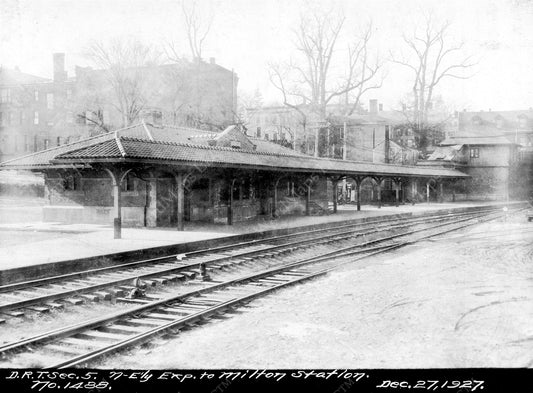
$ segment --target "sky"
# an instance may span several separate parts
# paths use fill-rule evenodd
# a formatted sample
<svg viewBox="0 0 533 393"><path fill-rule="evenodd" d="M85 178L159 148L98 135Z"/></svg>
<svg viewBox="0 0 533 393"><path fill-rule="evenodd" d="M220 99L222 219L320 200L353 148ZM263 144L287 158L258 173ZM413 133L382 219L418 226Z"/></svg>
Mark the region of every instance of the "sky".
<svg viewBox="0 0 533 393"><path fill-rule="evenodd" d="M411 82L407 70L389 60L392 53L397 56L407 53L401 39L402 34L411 35L420 27L422 14L431 13L437 21L451 21L449 42L464 42L464 56L473 55L477 64L472 70L472 77L466 80L444 79L438 91L448 110L507 110L533 108L533 74L531 67L533 56L533 7L525 0L316 0L197 0L203 15L213 14L213 23L203 49L205 58L214 57L217 63L236 72L239 77L239 91L252 95L255 90L260 91L266 104L280 102L281 96L268 80L268 63L284 63L298 56L294 42L294 28L298 25L300 15L312 9L321 12L332 10L346 16L346 21L334 55L334 62L338 64L350 40L371 20L373 28L372 52L385 62L383 69L385 76L382 88L368 93L362 100L378 99L386 109L396 109L409 90ZM149 45L160 46L169 41L175 42L182 55L189 56L182 20L180 0L0 0L0 65L11 68L18 66L21 71L45 77L52 77L52 52L65 52L67 71L73 76L74 65L89 65L91 60L84 56L85 48L93 41L105 41L116 38L134 37Z"/></svg>

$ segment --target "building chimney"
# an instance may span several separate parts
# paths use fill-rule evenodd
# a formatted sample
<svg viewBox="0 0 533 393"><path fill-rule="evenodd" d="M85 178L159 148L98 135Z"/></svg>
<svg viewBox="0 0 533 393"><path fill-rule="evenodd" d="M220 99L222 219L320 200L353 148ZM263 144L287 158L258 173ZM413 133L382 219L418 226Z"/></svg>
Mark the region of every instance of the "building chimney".
<svg viewBox="0 0 533 393"><path fill-rule="evenodd" d="M210 64L214 65L215 64L216 64L215 58L214 57L210 57L209 60Z"/></svg>
<svg viewBox="0 0 533 393"><path fill-rule="evenodd" d="M373 99L369 100L369 112L372 114L377 114L378 110L378 100L376 99Z"/></svg>
<svg viewBox="0 0 533 393"><path fill-rule="evenodd" d="M54 75L53 78L55 82L61 82L66 80L67 78L67 74L65 71L65 54L63 53L54 53L53 56L53 71Z"/></svg>

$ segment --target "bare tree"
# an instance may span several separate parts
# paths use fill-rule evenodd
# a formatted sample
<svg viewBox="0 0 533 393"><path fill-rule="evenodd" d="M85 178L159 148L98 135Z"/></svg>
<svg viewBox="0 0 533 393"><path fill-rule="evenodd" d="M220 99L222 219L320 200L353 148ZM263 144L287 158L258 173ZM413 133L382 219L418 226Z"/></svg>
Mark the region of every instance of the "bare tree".
<svg viewBox="0 0 533 393"><path fill-rule="evenodd" d="M183 0L181 4L181 10L183 18L185 30L190 51L193 60L202 60L202 52L204 43L210 31L214 17L213 13L211 11L205 18L201 16L196 0L189 1ZM167 53L173 59L179 59L176 43L169 43Z"/></svg>
<svg viewBox="0 0 533 393"><path fill-rule="evenodd" d="M433 21L431 15L425 17L424 31L420 34L415 33L413 37L402 36L412 55L411 59L399 58L391 54L393 61L411 70L413 78L411 87L413 98L412 111L413 117L412 122L418 125L419 130L428 120L428 113L431 107L434 92L436 87L445 78L469 79L473 75L465 75L464 71L469 69L475 65L471 56L459 57L465 43L453 44L449 43L448 30L450 26L449 21L437 26Z"/></svg>
<svg viewBox="0 0 533 393"><path fill-rule="evenodd" d="M357 107L361 97L368 90L380 87L382 82L375 83L381 64L378 60L372 62L369 55L369 42L371 38L371 25L369 25L363 34L354 38L347 51L347 62L335 60L335 56L339 36L345 23L345 17L328 12L319 14L315 12L309 16L302 16L298 28L295 32L296 38L295 46L300 56L300 61L292 61L284 66L273 64L269 65L271 82L282 94L284 105L291 107L300 113L304 124L308 123L310 115L319 124L325 124L327 117L327 107L335 97L344 97L346 108L345 114L352 114ZM318 155L318 126L315 131L315 155ZM341 64L341 73L336 74L334 69L336 64Z"/></svg>
<svg viewBox="0 0 533 393"><path fill-rule="evenodd" d="M94 42L87 49L86 54L99 69L87 71L84 75L90 80L85 82L95 86L95 90L100 97L98 101L116 110L120 115L122 128L128 126L135 122L149 101L149 97L154 91L153 67L157 65L160 55L156 50L135 40L126 41L117 39L107 44L100 42ZM91 111L96 112L103 110L103 108L86 108Z"/></svg>

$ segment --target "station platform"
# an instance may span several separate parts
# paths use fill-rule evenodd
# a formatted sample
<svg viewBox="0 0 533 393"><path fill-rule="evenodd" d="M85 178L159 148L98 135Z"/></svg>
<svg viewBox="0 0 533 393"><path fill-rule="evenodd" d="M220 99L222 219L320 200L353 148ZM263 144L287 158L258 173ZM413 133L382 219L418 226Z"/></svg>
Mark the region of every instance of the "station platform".
<svg viewBox="0 0 533 393"><path fill-rule="evenodd" d="M232 226L209 224L196 224L186 223L185 230L180 232L173 228L122 228L122 239L113 239L113 226L82 224L65 224L42 222L0 223L0 271L47 264L53 264L81 259L96 258L104 258L112 254L133 252L140 250L183 244L258 232L286 229L303 226L324 224L330 222L364 219L370 217L404 214L426 214L431 211L466 208L493 205L506 205L505 203L489 202L464 202L460 203L426 203L414 205L384 206L379 209L375 206L364 205L361 211L357 211L354 205L340 205L336 214L320 216L292 216L271 220L236 223Z"/></svg>

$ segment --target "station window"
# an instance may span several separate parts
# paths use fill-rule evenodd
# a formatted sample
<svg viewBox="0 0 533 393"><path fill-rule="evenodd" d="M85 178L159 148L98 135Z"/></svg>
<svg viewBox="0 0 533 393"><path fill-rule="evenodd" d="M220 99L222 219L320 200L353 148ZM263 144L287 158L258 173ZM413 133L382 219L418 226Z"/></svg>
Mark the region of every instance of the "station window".
<svg viewBox="0 0 533 393"><path fill-rule="evenodd" d="M39 123L39 112L35 111L34 114L34 120L33 118L34 125L38 125Z"/></svg>
<svg viewBox="0 0 533 393"><path fill-rule="evenodd" d="M49 147L49 139L45 139L44 142L44 149L48 149Z"/></svg>
<svg viewBox="0 0 533 393"><path fill-rule="evenodd" d="M257 127L256 134L257 138L260 138L261 136L261 127Z"/></svg>
<svg viewBox="0 0 533 393"><path fill-rule="evenodd" d="M470 158L479 158L479 148L471 148L470 151Z"/></svg>
<svg viewBox="0 0 533 393"><path fill-rule="evenodd" d="M74 174L68 174L63 180L63 184L64 190L71 191L75 191L80 189L80 180L78 176Z"/></svg>
<svg viewBox="0 0 533 393"><path fill-rule="evenodd" d="M121 191L128 192L135 191L135 183L133 177L134 176L127 175L125 179L122 182L121 187Z"/></svg>

